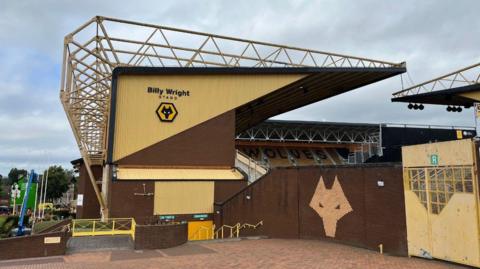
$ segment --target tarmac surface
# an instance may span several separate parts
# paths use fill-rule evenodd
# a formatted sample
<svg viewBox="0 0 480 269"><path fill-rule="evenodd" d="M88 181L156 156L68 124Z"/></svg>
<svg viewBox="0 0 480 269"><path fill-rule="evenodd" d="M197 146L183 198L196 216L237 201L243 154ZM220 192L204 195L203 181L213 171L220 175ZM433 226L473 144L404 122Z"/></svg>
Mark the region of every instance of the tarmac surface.
<svg viewBox="0 0 480 269"><path fill-rule="evenodd" d="M97 268L110 269L134 268L138 269L145 268L260 268L357 268L427 268L431 269L454 268L469 268L441 261L383 255L373 251L334 243L314 240L259 239L261 240L245 240L225 242L202 242L190 243L174 248L159 250L145 250L141 251L127 250L102 251L74 253L63 256L5 261L0 261L0 268L51 269L76 268L80 269Z"/></svg>

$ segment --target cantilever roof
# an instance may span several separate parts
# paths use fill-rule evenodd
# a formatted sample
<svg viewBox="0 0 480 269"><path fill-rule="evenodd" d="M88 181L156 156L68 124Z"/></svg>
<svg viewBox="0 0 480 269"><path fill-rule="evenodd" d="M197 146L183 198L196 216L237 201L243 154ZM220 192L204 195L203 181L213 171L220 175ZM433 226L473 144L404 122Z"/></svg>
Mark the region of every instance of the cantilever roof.
<svg viewBox="0 0 480 269"><path fill-rule="evenodd" d="M323 69L302 82L307 86L319 86L325 82L321 97L294 91L297 103L285 103L284 112L297 107L300 103L305 105L376 81L405 71L405 63L396 63L326 52L223 36L150 24L98 16L93 18L65 37L62 69L61 100L79 146L83 155L97 163L102 163L106 148L106 133L109 111L111 83L113 68L123 66L178 67L184 68L201 67L246 67L265 68L280 67L297 68L314 67ZM273 94L264 100L270 102L272 106L266 106L265 110L257 111L258 118L243 120L240 129L247 128L262 118L280 113L271 109L279 99ZM251 112L250 107L243 107L238 113L245 115Z"/></svg>
<svg viewBox="0 0 480 269"><path fill-rule="evenodd" d="M479 101L477 100L461 94L464 94L474 92L480 92L480 84L474 84L476 85L466 86L438 91L422 93L414 95L392 98L392 102L398 102L421 103L427 104L448 105L471 107L474 103Z"/></svg>
<svg viewBox="0 0 480 269"><path fill-rule="evenodd" d="M405 102L430 104L447 105L472 106L474 102L478 102L480 97L480 63L475 64L436 78L394 93L391 100L394 102Z"/></svg>

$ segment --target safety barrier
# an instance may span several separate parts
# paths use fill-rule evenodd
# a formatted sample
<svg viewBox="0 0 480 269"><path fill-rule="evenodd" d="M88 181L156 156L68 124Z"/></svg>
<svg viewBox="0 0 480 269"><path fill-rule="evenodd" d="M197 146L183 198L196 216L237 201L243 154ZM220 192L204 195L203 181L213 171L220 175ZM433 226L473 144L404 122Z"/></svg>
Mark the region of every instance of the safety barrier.
<svg viewBox="0 0 480 269"><path fill-rule="evenodd" d="M130 235L135 240L135 228L136 224L134 218L112 218L103 220L99 219L74 219L72 222L72 229L71 229L73 237L84 236L117 235Z"/></svg>

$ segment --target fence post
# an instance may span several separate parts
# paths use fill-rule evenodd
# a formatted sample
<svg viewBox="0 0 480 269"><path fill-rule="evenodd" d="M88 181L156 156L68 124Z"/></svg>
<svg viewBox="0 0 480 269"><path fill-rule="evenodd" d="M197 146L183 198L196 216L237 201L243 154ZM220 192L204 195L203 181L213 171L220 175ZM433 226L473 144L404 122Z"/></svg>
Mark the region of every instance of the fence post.
<svg viewBox="0 0 480 269"><path fill-rule="evenodd" d="M115 230L115 220L112 220L112 234L114 234Z"/></svg>
<svg viewBox="0 0 480 269"><path fill-rule="evenodd" d="M94 219L93 222L93 228L92 233L95 233L95 225L96 221Z"/></svg>
<svg viewBox="0 0 480 269"><path fill-rule="evenodd" d="M135 233L136 227L136 223L134 218L132 218L131 221L131 230L132 234L131 235L133 239L134 241L135 239Z"/></svg>

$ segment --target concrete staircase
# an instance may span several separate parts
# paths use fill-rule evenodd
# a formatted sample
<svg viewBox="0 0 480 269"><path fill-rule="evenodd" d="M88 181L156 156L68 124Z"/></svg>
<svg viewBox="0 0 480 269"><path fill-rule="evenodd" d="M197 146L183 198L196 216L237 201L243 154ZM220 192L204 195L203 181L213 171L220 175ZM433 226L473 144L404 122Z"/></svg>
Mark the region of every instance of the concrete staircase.
<svg viewBox="0 0 480 269"><path fill-rule="evenodd" d="M255 181L259 178L266 174L268 172L268 168L266 166L251 158L247 155L237 150L236 153L235 166L239 169L240 169L248 175L248 182L251 183Z"/></svg>

